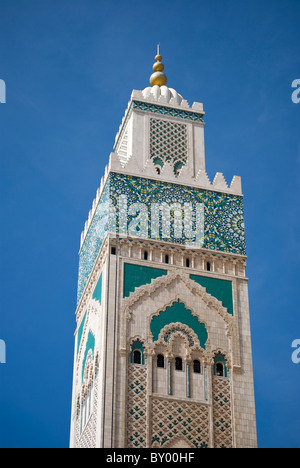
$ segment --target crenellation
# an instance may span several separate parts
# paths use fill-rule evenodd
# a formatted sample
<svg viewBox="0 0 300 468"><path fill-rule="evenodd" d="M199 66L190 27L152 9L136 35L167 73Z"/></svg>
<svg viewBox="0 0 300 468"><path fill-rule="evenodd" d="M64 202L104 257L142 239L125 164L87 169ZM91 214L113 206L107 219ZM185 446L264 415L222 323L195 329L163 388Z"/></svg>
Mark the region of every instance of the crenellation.
<svg viewBox="0 0 300 468"><path fill-rule="evenodd" d="M219 172L217 172L213 181L212 184L215 188L221 191L224 190L228 190L228 186L223 174Z"/></svg>

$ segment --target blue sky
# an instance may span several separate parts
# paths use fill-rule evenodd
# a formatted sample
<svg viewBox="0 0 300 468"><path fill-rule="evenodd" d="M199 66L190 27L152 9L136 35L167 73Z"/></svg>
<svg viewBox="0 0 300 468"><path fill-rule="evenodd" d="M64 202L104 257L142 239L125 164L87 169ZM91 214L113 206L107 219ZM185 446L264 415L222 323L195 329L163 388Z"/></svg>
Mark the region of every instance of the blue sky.
<svg viewBox="0 0 300 468"><path fill-rule="evenodd" d="M223 172L229 183L235 174L242 176L245 206L250 306L259 447L300 447L300 410L299 399L300 365L291 363L292 341L300 338L299 276L300 252L299 226L300 174L300 104L293 104L291 83L300 77L300 0L195 0L153 0L149 2L142 0L0 0L0 78L6 81L7 103L0 105L0 210L1 222L0 245L0 339L6 340L7 364L0 364L0 447L68 447L69 433L79 240L132 90L147 87L157 45L160 41L169 86L175 88L191 104L195 101L203 102L205 111L206 167L212 180L216 172Z"/></svg>

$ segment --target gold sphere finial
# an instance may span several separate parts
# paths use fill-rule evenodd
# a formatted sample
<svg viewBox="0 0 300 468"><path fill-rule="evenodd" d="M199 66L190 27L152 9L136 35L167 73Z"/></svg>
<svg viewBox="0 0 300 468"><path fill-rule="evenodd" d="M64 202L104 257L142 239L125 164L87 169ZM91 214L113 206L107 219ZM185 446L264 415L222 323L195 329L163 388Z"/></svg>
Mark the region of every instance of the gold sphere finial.
<svg viewBox="0 0 300 468"><path fill-rule="evenodd" d="M155 86L156 85L161 86L166 85L167 81L167 77L166 76L163 72L164 68L164 66L161 61L162 61L162 57L160 54L160 44L158 44L157 49L157 54L155 57L156 62L154 63L153 68L154 72L151 76L150 78L150 82L151 86Z"/></svg>

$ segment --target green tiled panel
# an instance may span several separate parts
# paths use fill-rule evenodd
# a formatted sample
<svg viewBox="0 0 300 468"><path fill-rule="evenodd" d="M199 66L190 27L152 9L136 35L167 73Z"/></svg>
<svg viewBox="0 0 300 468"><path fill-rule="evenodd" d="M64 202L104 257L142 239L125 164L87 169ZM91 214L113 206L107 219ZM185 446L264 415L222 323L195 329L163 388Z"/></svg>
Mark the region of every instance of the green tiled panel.
<svg viewBox="0 0 300 468"><path fill-rule="evenodd" d="M142 266L133 264L125 263L124 266L124 282L123 297L127 297L138 287L147 284L151 283L151 280L163 275L165 275L169 272L166 270L160 269Z"/></svg>
<svg viewBox="0 0 300 468"><path fill-rule="evenodd" d="M207 292L222 302L223 306L227 308L229 314L233 315L234 311L233 310L232 281L218 279L209 277L194 275L190 275L190 278L202 286L206 288Z"/></svg>
<svg viewBox="0 0 300 468"><path fill-rule="evenodd" d="M102 274L101 274L96 287L95 288L93 295L93 299L97 300L100 304L101 306L102 296Z"/></svg>
<svg viewBox="0 0 300 468"><path fill-rule="evenodd" d="M87 312L85 312L84 316L81 322L80 326L78 330L77 339L77 357L78 355L79 349L83 332L85 322L86 318Z"/></svg>

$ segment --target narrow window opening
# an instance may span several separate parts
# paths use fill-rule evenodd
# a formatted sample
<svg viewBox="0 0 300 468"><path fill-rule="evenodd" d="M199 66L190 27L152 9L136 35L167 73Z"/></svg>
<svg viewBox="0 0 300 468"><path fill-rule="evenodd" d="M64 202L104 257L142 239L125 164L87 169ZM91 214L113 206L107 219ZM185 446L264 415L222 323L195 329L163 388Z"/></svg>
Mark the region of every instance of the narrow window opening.
<svg viewBox="0 0 300 468"><path fill-rule="evenodd" d="M116 247L111 247L111 253L112 255L116 255Z"/></svg>
<svg viewBox="0 0 300 468"><path fill-rule="evenodd" d="M157 367L162 368L164 368L164 356L160 354L157 357Z"/></svg>
<svg viewBox="0 0 300 468"><path fill-rule="evenodd" d="M201 365L199 360L195 360L194 359L193 364L194 373L199 373L200 375L201 371Z"/></svg>
<svg viewBox="0 0 300 468"><path fill-rule="evenodd" d="M139 350L135 350L133 354L133 362L136 364L141 364L141 352Z"/></svg>
<svg viewBox="0 0 300 468"><path fill-rule="evenodd" d="M210 262L207 262L207 263L206 267L207 271L211 271L211 266Z"/></svg>
<svg viewBox="0 0 300 468"><path fill-rule="evenodd" d="M190 266L190 259L188 258L186 258L186 267L189 268Z"/></svg>
<svg viewBox="0 0 300 468"><path fill-rule="evenodd" d="M216 375L219 376L224 376L224 367L222 363L217 363L216 366Z"/></svg>
<svg viewBox="0 0 300 468"><path fill-rule="evenodd" d="M166 254L165 257L165 263L168 264L169 264L169 255Z"/></svg>
<svg viewBox="0 0 300 468"><path fill-rule="evenodd" d="M144 251L144 260L148 260L148 251Z"/></svg>
<svg viewBox="0 0 300 468"><path fill-rule="evenodd" d="M183 367L182 363L182 359L180 357L176 357L175 362L175 369L178 370L182 371Z"/></svg>

